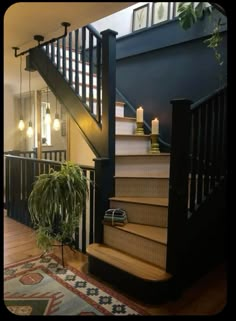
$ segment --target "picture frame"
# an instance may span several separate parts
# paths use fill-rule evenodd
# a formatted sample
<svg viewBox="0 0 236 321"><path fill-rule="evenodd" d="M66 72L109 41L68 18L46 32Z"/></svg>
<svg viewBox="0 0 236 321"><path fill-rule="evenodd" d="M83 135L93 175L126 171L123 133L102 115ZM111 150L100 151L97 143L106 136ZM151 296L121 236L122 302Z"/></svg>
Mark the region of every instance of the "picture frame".
<svg viewBox="0 0 236 321"><path fill-rule="evenodd" d="M154 2L152 8L152 25L153 25L166 21L170 19L170 3L168 2Z"/></svg>
<svg viewBox="0 0 236 321"><path fill-rule="evenodd" d="M133 32L139 30L143 29L148 27L149 13L149 3L146 4L140 7L134 9L133 12L132 30Z"/></svg>

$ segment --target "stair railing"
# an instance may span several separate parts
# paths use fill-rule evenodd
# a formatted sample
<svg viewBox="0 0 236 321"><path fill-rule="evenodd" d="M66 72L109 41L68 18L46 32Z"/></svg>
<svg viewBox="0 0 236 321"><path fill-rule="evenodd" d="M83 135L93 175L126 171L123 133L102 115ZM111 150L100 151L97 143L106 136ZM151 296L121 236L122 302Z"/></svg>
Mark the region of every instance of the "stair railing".
<svg viewBox="0 0 236 321"><path fill-rule="evenodd" d="M89 27L84 27L81 29L70 32L67 36L54 42L49 42L44 49L40 48L34 48L30 50L30 57L29 62L40 74L44 79L54 94L65 107L72 118L78 125L84 137L96 156L95 161L95 181L96 190L95 201L96 205L95 226L95 242L102 242L103 229L102 222L104 213L109 204L109 197L114 196L115 152L115 94L116 66L115 62L116 48L116 32L109 29L101 32L101 38ZM93 66L94 59L97 63L97 67L95 72ZM85 53L88 53L89 60L87 60ZM93 99L96 94L96 101ZM96 75L94 80L94 71Z"/></svg>
<svg viewBox="0 0 236 321"><path fill-rule="evenodd" d="M211 207L211 211L206 210L206 205L211 201L211 206L216 204L220 194L216 192L222 187L226 179L227 175L226 144L226 119L227 95L226 86L193 104L190 100L182 99L176 99L171 101L173 107L172 118L172 129L169 190L168 234L167 271L173 274L179 274L183 266L183 262L186 262L186 249L191 247L191 241L195 238L202 238L199 234L200 229L214 214ZM204 210L204 217L201 216Z"/></svg>

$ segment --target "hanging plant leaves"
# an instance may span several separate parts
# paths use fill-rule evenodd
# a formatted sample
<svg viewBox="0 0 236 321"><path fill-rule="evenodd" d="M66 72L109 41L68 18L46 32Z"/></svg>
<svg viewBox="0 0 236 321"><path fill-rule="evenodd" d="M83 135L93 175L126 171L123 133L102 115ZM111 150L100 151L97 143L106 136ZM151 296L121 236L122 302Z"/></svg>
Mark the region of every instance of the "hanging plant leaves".
<svg viewBox="0 0 236 321"><path fill-rule="evenodd" d="M164 14L164 6L162 2L160 5L157 14L158 12L158 19L161 20L163 18Z"/></svg>
<svg viewBox="0 0 236 321"><path fill-rule="evenodd" d="M178 8L179 18L180 23L183 29L187 29L191 27L197 20L197 18L195 12L191 3L189 5L185 5L181 3Z"/></svg>

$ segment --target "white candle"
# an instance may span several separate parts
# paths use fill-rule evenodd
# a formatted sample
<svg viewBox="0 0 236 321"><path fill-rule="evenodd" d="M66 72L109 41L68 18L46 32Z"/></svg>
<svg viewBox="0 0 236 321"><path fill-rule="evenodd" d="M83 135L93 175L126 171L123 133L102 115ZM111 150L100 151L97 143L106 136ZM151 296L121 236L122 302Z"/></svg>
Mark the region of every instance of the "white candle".
<svg viewBox="0 0 236 321"><path fill-rule="evenodd" d="M152 134L159 134L159 121L156 117L153 121L152 119Z"/></svg>
<svg viewBox="0 0 236 321"><path fill-rule="evenodd" d="M143 108L140 106L136 111L136 118L137 122L143 122Z"/></svg>

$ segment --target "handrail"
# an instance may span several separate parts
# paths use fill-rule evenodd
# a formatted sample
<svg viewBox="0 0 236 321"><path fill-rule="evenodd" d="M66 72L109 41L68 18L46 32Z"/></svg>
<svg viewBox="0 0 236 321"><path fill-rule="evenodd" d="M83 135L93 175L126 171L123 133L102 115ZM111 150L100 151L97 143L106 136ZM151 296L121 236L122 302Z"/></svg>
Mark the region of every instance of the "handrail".
<svg viewBox="0 0 236 321"><path fill-rule="evenodd" d="M63 163L59 161L55 161L43 159L36 159L38 163L48 163L58 165L64 164ZM19 159L23 160L28 159L28 158L20 156L10 155L12 154L5 154L8 152L4 152L5 155L3 156L17 159ZM94 170L94 166L84 165L80 165L79 163L80 168L83 169L90 170Z"/></svg>
<svg viewBox="0 0 236 321"><path fill-rule="evenodd" d="M44 159L35 159L33 159L38 161L36 162L43 163L48 163L57 165L62 164L61 162L57 161L48 160ZM22 160L28 159L28 158L21 156L17 156L9 154L6 154L3 156Z"/></svg>
<svg viewBox="0 0 236 321"><path fill-rule="evenodd" d="M130 103L126 97L122 94L118 88L116 88L116 92L123 100L126 105L135 113L136 113L136 111L132 104ZM160 143L169 148L172 146L164 141L163 140L160 136L159 134L159 138L158 138ZM151 128L145 120L144 119L144 124L149 131L151 132Z"/></svg>
<svg viewBox="0 0 236 321"><path fill-rule="evenodd" d="M102 38L99 32L90 24L89 23L86 27L88 28L86 29L89 29L94 35L95 36L99 39L102 40Z"/></svg>
<svg viewBox="0 0 236 321"><path fill-rule="evenodd" d="M191 110L193 110L197 108L198 108L198 106L202 104L203 103L204 103L209 100L214 96L219 93L223 90L226 89L227 85L225 83L225 85L217 89L210 94L200 99L191 105Z"/></svg>

